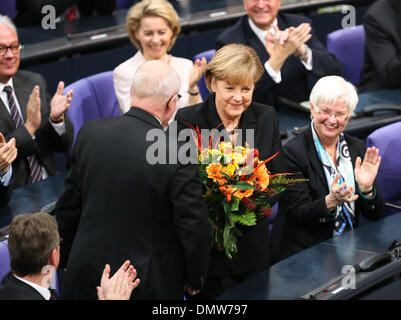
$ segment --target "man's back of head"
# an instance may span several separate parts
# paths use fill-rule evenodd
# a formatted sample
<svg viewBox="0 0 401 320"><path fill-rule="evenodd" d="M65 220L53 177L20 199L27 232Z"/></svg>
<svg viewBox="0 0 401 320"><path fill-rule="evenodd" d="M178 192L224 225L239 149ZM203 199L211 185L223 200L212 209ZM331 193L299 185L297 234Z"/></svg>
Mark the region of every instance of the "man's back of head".
<svg viewBox="0 0 401 320"><path fill-rule="evenodd" d="M144 109L158 118L165 125L175 111L175 104L178 99L172 99L179 94L178 93L180 86L180 78L174 69L170 67L170 65L162 61L156 60L152 60L146 62L139 67L133 78L132 91L132 105Z"/></svg>
<svg viewBox="0 0 401 320"><path fill-rule="evenodd" d="M12 272L17 276L22 277L39 274L42 272L42 268L47 265L53 250L58 248L60 240L58 232L57 224L54 218L46 213L40 212L38 213L17 215L13 220L10 226L9 238L8 243L10 258Z"/></svg>

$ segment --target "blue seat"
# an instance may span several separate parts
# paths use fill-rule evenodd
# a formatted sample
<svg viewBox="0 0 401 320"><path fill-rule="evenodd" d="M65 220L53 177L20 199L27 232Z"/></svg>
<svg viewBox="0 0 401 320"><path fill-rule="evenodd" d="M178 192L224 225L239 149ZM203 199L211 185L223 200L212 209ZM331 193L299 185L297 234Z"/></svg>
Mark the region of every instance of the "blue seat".
<svg viewBox="0 0 401 320"><path fill-rule="evenodd" d="M11 270L9 253L8 248L8 240L7 240L0 242L0 282L7 273ZM50 286L51 288L55 288L56 292L59 293L57 272L53 277L50 282Z"/></svg>
<svg viewBox="0 0 401 320"><path fill-rule="evenodd" d="M16 0L3 0L1 1L0 10L0 14L8 16L11 20L13 20L17 14L16 7Z"/></svg>
<svg viewBox="0 0 401 320"><path fill-rule="evenodd" d="M367 146L374 146L378 148L382 159L376 179L376 183L386 202L386 208L384 214L386 216L401 210L401 160L401 121L400 121L378 129L373 132L367 137ZM400 207L397 210L394 205Z"/></svg>
<svg viewBox="0 0 401 320"><path fill-rule="evenodd" d="M70 106L66 113L68 117L72 122L74 126L74 144L79 130L85 122L91 119L105 118L114 117L120 115L118 103L113 84L113 71L106 71L77 81L65 87L64 92L65 93L72 89L74 93Z"/></svg>
<svg viewBox="0 0 401 320"><path fill-rule="evenodd" d="M364 60L365 34L363 27L363 25L359 25L351 28L337 30L332 32L327 35L326 43L328 51L334 54L342 64L344 72L344 78L352 83L356 86L358 85L360 78L360 72L361 72Z"/></svg>
<svg viewBox="0 0 401 320"><path fill-rule="evenodd" d="M202 78L199 80L198 85L201 96L204 101L209 94L209 90L207 88L204 77L202 74ZM203 57L205 57L208 63L211 60L216 51L215 49L211 49L203 52L201 52L194 56L193 60L200 59Z"/></svg>
<svg viewBox="0 0 401 320"><path fill-rule="evenodd" d="M133 0L117 0L116 4L116 8L119 9L128 8L132 6L134 2Z"/></svg>

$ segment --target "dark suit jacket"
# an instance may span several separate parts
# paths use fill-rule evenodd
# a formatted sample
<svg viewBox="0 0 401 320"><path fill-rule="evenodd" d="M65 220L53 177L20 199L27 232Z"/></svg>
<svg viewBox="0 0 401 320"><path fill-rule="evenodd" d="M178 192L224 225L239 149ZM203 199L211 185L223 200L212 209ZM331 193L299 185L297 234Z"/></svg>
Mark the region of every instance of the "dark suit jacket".
<svg viewBox="0 0 401 320"><path fill-rule="evenodd" d="M74 130L73 125L69 119L65 116L65 124L66 132L60 137L49 122L50 108L50 98L44 78L40 75L35 73L23 71L18 71L13 77L13 83L15 91L23 116L24 121L26 121L26 106L33 88L36 84L40 86L41 111L41 124L35 133L35 139L32 138L24 126L16 128L14 123L7 109L0 99L0 129L7 141L13 137L16 139L16 146L18 150L18 155L16 159L12 164L13 170L14 187L18 188L23 185L30 182L30 172L27 157L30 155L35 154L39 162L47 171L49 175L56 175L56 167L53 152L68 152L73 142L73 134Z"/></svg>
<svg viewBox="0 0 401 320"><path fill-rule="evenodd" d="M309 126L303 133L289 141L284 147L284 151L289 167L290 172L300 173L299 177L309 179L309 182L300 183L287 189L287 197L280 199L279 210L272 232L272 237L274 241L273 253L275 262L285 257L333 237L333 220L329 216L325 202L325 195L330 194L323 168L318 156L313 140L311 128ZM379 218L384 207L384 201L376 185L376 197L371 200L366 199L360 195L355 204L355 227L358 226L360 215L372 220ZM364 158L366 147L362 141L349 135L345 135L353 167L358 156ZM359 190L356 183L356 189L359 194Z"/></svg>
<svg viewBox="0 0 401 320"><path fill-rule="evenodd" d="M342 68L336 57L328 52L313 34L311 39L306 43L312 50L313 67L311 71L307 71L299 59L292 55L285 62L281 70L282 81L276 84L264 68L264 72L260 80L257 82L252 100L278 108L282 103L278 102L278 97L283 97L298 102L309 100L310 89L312 85L318 78L329 75L342 75ZM259 57L262 65L270 58L264 46L250 27L247 14L239 19L237 23L219 35L216 41L216 48L218 49L227 44L235 43L243 44L253 48ZM296 27L302 23L306 22L311 24L310 20L304 16L279 13L277 17L279 30L283 30L291 26Z"/></svg>
<svg viewBox="0 0 401 320"><path fill-rule="evenodd" d="M10 270L4 277L0 285L0 300L45 300L45 298L35 289L29 285L21 281L14 276Z"/></svg>
<svg viewBox="0 0 401 320"><path fill-rule="evenodd" d="M361 73L359 88L361 92L380 90L384 89L401 88L401 1L397 0L379 0L372 5L365 14L363 23L366 35L364 63Z"/></svg>
<svg viewBox="0 0 401 320"><path fill-rule="evenodd" d="M110 264L113 274L125 260L129 259L136 269L141 282L139 287L133 293L133 299L182 299L184 282L188 283L194 288L199 288L203 285L209 262L211 237L207 216L207 209L201 197L201 185L198 175L198 165L162 164L150 164L150 157L154 154L151 147L155 142L150 138L146 138L151 129L158 132L163 140L166 136L158 120L146 111L134 107L121 117L87 121L79 132L71 157L71 168L65 183L65 188L55 208L60 234L63 239L60 266L67 266L60 298L69 299L96 299L96 288L106 263ZM163 152L167 145L162 143L159 152Z"/></svg>
<svg viewBox="0 0 401 320"><path fill-rule="evenodd" d="M269 236L268 218L262 218L258 221L257 226L240 228L244 236L239 238L237 255L233 258L232 263L227 259L225 254L212 249L212 258L209 273L215 276L236 275L262 270L270 265ZM252 103L241 117L239 129L254 129L254 147L258 149L260 153L260 159L266 159L279 151L280 153L272 160L266 164L269 171L273 173L286 172L287 169L284 155L282 149L276 112L272 107L256 103ZM204 102L196 105L179 109L175 118L177 120L179 130L189 127L187 123L194 127L198 126L201 129L215 129L222 130L221 120L216 110L215 101L215 94L210 94ZM243 134L243 139L245 139L245 134Z"/></svg>

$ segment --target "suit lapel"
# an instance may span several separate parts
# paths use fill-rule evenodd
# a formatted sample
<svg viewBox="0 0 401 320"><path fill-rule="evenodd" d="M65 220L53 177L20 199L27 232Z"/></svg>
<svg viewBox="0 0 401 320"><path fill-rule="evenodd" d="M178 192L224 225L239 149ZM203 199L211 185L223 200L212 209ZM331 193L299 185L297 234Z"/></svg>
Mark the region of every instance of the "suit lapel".
<svg viewBox="0 0 401 320"><path fill-rule="evenodd" d="M305 143L306 143L308 157L311 164L319 179L323 186L325 186L326 190L329 191L325 175L322 164L317 153L313 139L311 127L308 127L307 130L306 135L306 139Z"/></svg>
<svg viewBox="0 0 401 320"><path fill-rule="evenodd" d="M13 84L16 96L20 107L24 121L26 120L26 108L32 88L29 91L29 87L25 84L23 82L20 78L18 73L17 72L13 78ZM47 102L45 101L41 101L42 104Z"/></svg>
<svg viewBox="0 0 401 320"><path fill-rule="evenodd" d="M3 135L6 132L10 132L14 130L15 130L15 125L12 119L10 114L7 109L1 98L0 101L0 122L1 122L5 125L0 127L4 127L5 131L4 129Z"/></svg>
<svg viewBox="0 0 401 320"><path fill-rule="evenodd" d="M244 21L243 22L243 27L245 38L247 45L254 49L260 58L262 64L263 66L264 62L268 60L269 56L264 45L259 39L255 33L252 30L249 24L248 20L248 16L247 15L243 17Z"/></svg>

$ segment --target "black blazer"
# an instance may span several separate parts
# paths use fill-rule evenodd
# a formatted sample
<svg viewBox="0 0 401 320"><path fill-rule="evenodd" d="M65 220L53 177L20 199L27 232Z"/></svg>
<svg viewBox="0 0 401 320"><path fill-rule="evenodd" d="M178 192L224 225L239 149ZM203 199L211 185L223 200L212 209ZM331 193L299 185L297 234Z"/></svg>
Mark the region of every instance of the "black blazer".
<svg viewBox="0 0 401 320"><path fill-rule="evenodd" d="M183 289L186 282L196 289L202 287L207 271L210 253L210 231L207 218L207 209L201 197L202 186L198 177L198 165L164 164L152 164L150 158L154 153L153 146L156 141L147 139L148 131L158 129L159 139L163 140L166 136L158 120L146 111L134 107L121 117L87 121L79 132L71 157L71 168L65 183L64 191L57 203L55 211L61 237L63 238L60 266L66 266L61 295L61 299L96 299L96 288L106 263L110 264L112 275L125 260L129 259L136 269L141 282L140 286L133 291L132 299L182 299ZM166 159L169 159L168 146L162 143L159 152L166 146Z"/></svg>
<svg viewBox="0 0 401 320"><path fill-rule="evenodd" d="M45 298L35 289L26 283L17 279L10 270L4 277L0 285L0 300L45 300Z"/></svg>
<svg viewBox="0 0 401 320"><path fill-rule="evenodd" d="M262 270L270 265L269 236L268 218L263 218L258 221L257 226L242 228L243 236L239 238L238 245L238 253L231 263L226 257L225 253L220 253L213 249L210 269L209 273L215 276L235 275ZM273 173L286 172L287 168L285 159L282 149L276 112L272 107L256 103L252 103L241 117L239 129L254 129L254 137L255 147L259 149L260 155L260 159L266 159L279 151L280 153L272 160L266 164L269 171ZM211 93L204 102L196 105L179 109L175 118L177 120L179 130L189 127L187 123L194 127L198 126L201 129L212 129L216 128L220 131L225 128L219 126L222 122L217 112L215 104L215 95Z"/></svg>
<svg viewBox="0 0 401 320"><path fill-rule="evenodd" d="M41 124L35 133L35 139L32 138L24 126L16 128L11 116L4 105L2 100L0 100L0 131L5 137L7 141L14 137L16 140L16 146L18 150L18 154L16 160L12 163L13 171L14 187L17 188L25 184L30 182L30 172L27 157L33 154L35 154L39 162L46 170L50 176L56 174L56 167L53 152L68 152L72 144L74 130L73 125L69 119L65 116L65 126L66 132L60 137L49 122L50 108L50 98L44 78L40 75L35 73L23 71L18 71L13 77L13 84L18 101L20 106L24 121L26 120L26 106L33 88L36 84L40 86L41 111Z"/></svg>
<svg viewBox="0 0 401 320"><path fill-rule="evenodd" d="M309 182L300 183L287 189L287 196L279 201L279 211L272 231L274 260L276 261L333 237L333 220L329 216L325 202L325 195L330 194L323 168L318 156L313 140L311 128L309 126L303 133L295 137L283 146L290 172L300 172L299 177L309 179ZM369 201L360 195L355 204L355 227L358 226L360 214L372 221L379 218L384 207L384 201L376 185L376 197ZM345 134L353 167L358 156L364 158L366 147L363 141ZM359 194L359 190L356 183L356 189Z"/></svg>
<svg viewBox="0 0 401 320"><path fill-rule="evenodd" d="M397 0L379 0L372 5L365 14L363 23L366 35L364 63L361 73L359 88L361 92L380 90L384 89L401 88L401 1Z"/></svg>
<svg viewBox="0 0 401 320"><path fill-rule="evenodd" d="M281 105L276 98L283 97L298 102L309 100L310 89L315 81L321 77L329 75L342 75L342 69L341 65L335 56L329 53L321 42L313 34L312 38L306 43L312 50L313 67L311 71L307 71L299 59L292 55L285 62L281 70L282 81L277 85L264 68L264 72L260 80L256 83L253 100L276 108ZM253 48L259 57L262 65L270 58L265 47L249 26L248 16L246 15L239 19L237 23L218 36L215 44L216 50L230 43L237 43L246 45ZM304 22L312 24L310 20L304 16L279 13L277 17L279 30L283 30L291 26L296 27Z"/></svg>

